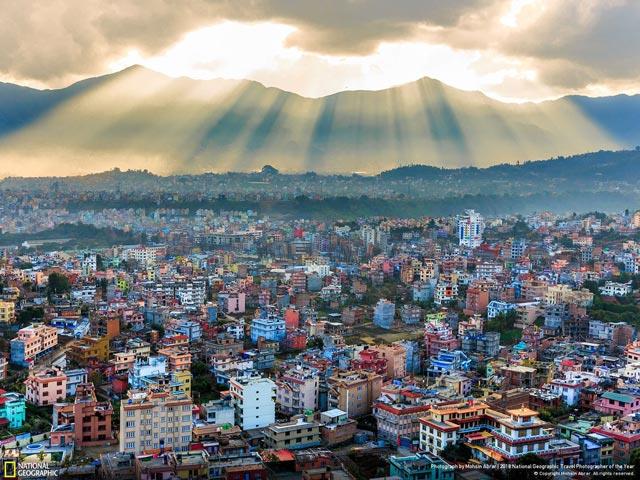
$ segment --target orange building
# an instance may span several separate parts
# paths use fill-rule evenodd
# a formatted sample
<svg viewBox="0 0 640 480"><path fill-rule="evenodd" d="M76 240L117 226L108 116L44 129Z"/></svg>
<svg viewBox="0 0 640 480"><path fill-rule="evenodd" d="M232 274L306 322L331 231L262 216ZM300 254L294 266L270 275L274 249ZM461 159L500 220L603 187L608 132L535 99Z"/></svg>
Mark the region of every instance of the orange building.
<svg viewBox="0 0 640 480"><path fill-rule="evenodd" d="M110 445L115 441L112 431L112 422L113 408L110 402L98 402L93 384L86 383L78 385L74 404L62 403L53 404L52 445L56 445L57 432L67 432L70 428L59 428L63 426L73 426L73 440L76 448L106 445Z"/></svg>
<svg viewBox="0 0 640 480"><path fill-rule="evenodd" d="M482 314L486 312L489 301L489 291L481 285L474 284L468 288L466 298L466 305L464 311L464 315L471 316L477 314Z"/></svg>
<svg viewBox="0 0 640 480"><path fill-rule="evenodd" d="M166 357L169 371L173 372L185 370L190 370L192 356L188 347L181 346L177 347L171 347L163 348L158 351L158 354Z"/></svg>

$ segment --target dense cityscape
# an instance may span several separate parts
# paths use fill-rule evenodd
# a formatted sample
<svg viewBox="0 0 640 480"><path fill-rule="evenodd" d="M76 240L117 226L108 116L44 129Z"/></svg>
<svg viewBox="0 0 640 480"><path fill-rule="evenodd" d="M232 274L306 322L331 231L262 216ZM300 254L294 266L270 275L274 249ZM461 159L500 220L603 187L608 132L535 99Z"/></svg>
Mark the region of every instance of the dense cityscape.
<svg viewBox="0 0 640 480"><path fill-rule="evenodd" d="M640 459L640 342L635 341L640 321L640 212L487 216L470 209L451 217L383 218L332 221L263 216L255 212L176 209L106 209L76 216L45 206L23 210L20 219L3 218L5 233L36 232L30 240L2 247L0 325L2 332L0 435L4 456L27 462L45 461L65 476L106 479L209 478L221 479L318 478L483 479L523 476L522 470L500 469L506 465L545 465L559 475L575 475L578 467L629 466ZM79 226L84 219L98 232L124 225L136 243L80 248L82 237L69 247L67 239L37 239L37 232L45 232L61 223ZM585 470L592 476L606 471Z"/></svg>
<svg viewBox="0 0 640 480"><path fill-rule="evenodd" d="M7 0L0 16L0 480L640 480L640 0L108 0Z"/></svg>

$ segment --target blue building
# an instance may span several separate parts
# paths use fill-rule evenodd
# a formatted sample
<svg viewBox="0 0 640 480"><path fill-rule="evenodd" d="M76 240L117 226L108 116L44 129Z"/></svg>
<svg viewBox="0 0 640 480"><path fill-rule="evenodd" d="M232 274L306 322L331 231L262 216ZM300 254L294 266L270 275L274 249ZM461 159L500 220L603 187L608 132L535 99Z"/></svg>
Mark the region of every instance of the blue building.
<svg viewBox="0 0 640 480"><path fill-rule="evenodd" d="M441 350L436 356L431 358L429 363L428 374L431 376L436 376L458 370L468 371L470 367L471 361L463 351L459 350L451 351Z"/></svg>
<svg viewBox="0 0 640 480"><path fill-rule="evenodd" d="M186 320L188 321L183 321L178 325L172 329L172 334L178 334L185 335L189 340L189 342L193 342L201 339L202 335L202 329L199 323Z"/></svg>
<svg viewBox="0 0 640 480"><path fill-rule="evenodd" d="M393 456L389 456L390 470L390 476L399 478L403 480L454 480L454 467L449 464L441 458L433 454L424 452L419 452L414 455L405 457Z"/></svg>
<svg viewBox="0 0 640 480"><path fill-rule="evenodd" d="M24 395L14 392L7 392L0 395L0 419L6 419L10 428L16 429L22 427L26 417L26 407Z"/></svg>
<svg viewBox="0 0 640 480"><path fill-rule="evenodd" d="M421 352L420 347L417 341L406 340L397 342L404 347L406 351L406 364L405 366L407 374L420 374L422 371L422 360L420 352Z"/></svg>
<svg viewBox="0 0 640 480"><path fill-rule="evenodd" d="M211 305L207 305L206 310L207 308L208 321L211 325L217 323L218 315L218 305L216 304L209 304Z"/></svg>
<svg viewBox="0 0 640 480"><path fill-rule="evenodd" d="M251 325L251 341L256 344L258 340L261 337L268 341L275 341L279 342L284 340L286 336L286 331L284 319L275 315L269 314L252 320Z"/></svg>
<svg viewBox="0 0 640 480"><path fill-rule="evenodd" d="M88 374L87 369L81 368L77 369L66 370L65 373L67 376L66 395L69 397L75 397L77 386L82 383L87 383Z"/></svg>
<svg viewBox="0 0 640 480"><path fill-rule="evenodd" d="M380 299L376 305L374 310L373 323L378 326L384 329L390 329L393 327L395 318L395 304L385 299Z"/></svg>
<svg viewBox="0 0 640 480"><path fill-rule="evenodd" d="M437 279L430 279L425 282L416 282L413 286L412 291L412 295L413 301L418 302L427 302L434 297L435 289L437 283Z"/></svg>
<svg viewBox="0 0 640 480"><path fill-rule="evenodd" d="M491 319L496 317L501 314L505 314L512 310L516 310L518 304L508 302L493 300L488 304L487 309L487 318Z"/></svg>

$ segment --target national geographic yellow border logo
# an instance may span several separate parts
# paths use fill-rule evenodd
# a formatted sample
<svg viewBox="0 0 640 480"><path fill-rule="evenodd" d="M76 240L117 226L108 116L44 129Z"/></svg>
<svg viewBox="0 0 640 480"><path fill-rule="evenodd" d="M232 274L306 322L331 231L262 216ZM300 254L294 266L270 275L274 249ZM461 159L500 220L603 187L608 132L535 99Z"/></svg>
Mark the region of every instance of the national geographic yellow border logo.
<svg viewBox="0 0 640 480"><path fill-rule="evenodd" d="M6 460L4 461L3 462L3 477L6 478L17 478L17 464L15 460Z"/></svg>

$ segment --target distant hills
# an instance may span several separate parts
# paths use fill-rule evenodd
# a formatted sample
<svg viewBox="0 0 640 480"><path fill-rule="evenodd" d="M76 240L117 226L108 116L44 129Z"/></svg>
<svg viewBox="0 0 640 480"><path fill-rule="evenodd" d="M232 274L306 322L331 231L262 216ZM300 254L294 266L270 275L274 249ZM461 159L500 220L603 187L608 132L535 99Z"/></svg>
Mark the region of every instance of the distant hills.
<svg viewBox="0 0 640 480"><path fill-rule="evenodd" d="M608 149L632 148L640 143L640 95L592 98L572 96L536 104L510 104L493 100L480 93L458 90L429 78L381 91L346 91L314 100L249 81L173 79L137 66L114 74L88 79L59 90L38 90L0 82L0 176L74 175L120 168L148 169L159 174L176 174L258 170L267 163L285 172L349 173L353 172L376 173L411 164L421 164L439 167L482 167Z"/></svg>
<svg viewBox="0 0 640 480"><path fill-rule="evenodd" d="M302 174L283 174L267 168L263 172L160 176L147 171L129 171L113 170L81 176L57 177L9 177L0 181L0 196L7 192L10 199L16 191L28 192L30 196L48 199L53 196L55 206L73 210L100 210L106 208L138 208L147 209L166 208L228 210L253 210L268 214L281 214L305 217L350 219L367 216L391 216L452 215L466 208L474 208L486 214L524 213L547 210L563 213L597 211L611 212L640 209L640 149L620 151L604 151L512 165L503 164L485 168L469 167L450 169L421 165L399 167L370 176L356 175L323 175L310 172Z"/></svg>

